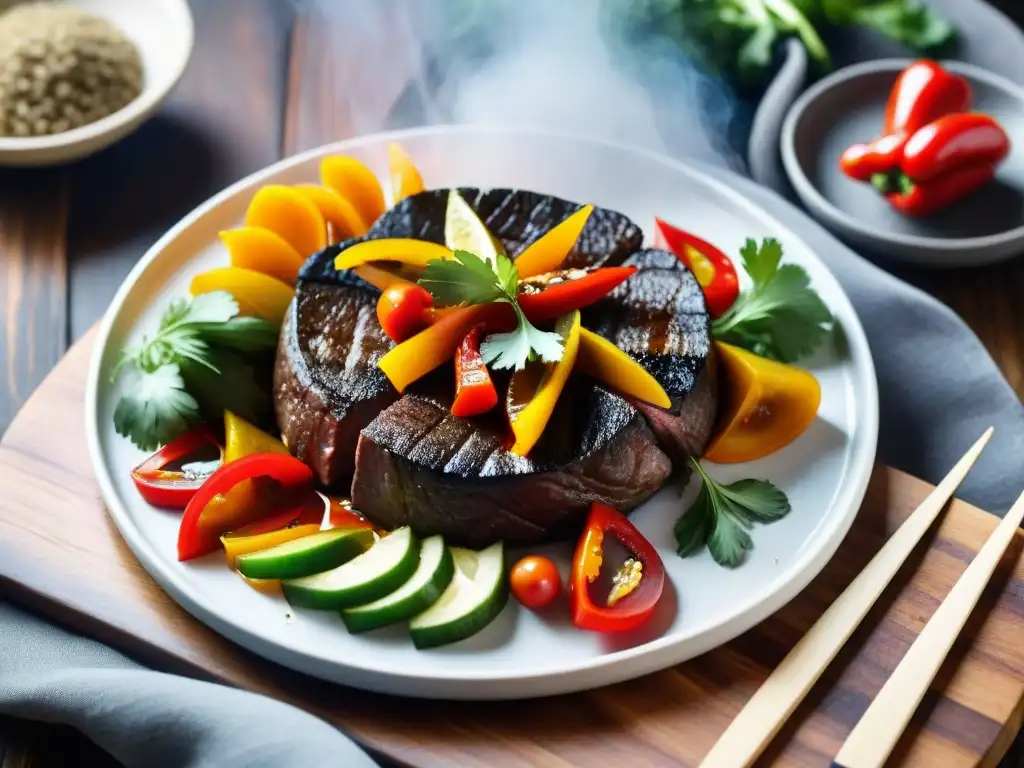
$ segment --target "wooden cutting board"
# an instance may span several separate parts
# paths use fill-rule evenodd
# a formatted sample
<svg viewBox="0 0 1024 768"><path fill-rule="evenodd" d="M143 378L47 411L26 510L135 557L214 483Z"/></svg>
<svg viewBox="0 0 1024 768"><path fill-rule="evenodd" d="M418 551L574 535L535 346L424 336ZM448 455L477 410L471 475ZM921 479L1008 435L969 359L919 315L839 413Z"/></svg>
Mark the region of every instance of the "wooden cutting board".
<svg viewBox="0 0 1024 768"><path fill-rule="evenodd" d="M530 701L442 703L387 697L321 683L258 659L200 624L163 592L136 561L107 516L94 481L84 433L84 385L93 335L78 343L29 400L0 444L0 587L6 596L160 667L253 690L291 702L333 722L380 754L412 766L543 766L695 766L766 675L930 489L926 483L878 465L860 515L835 558L809 588L776 615L729 644L672 669L597 691ZM826 766L861 713L996 524L996 517L961 502L953 503L932 538L923 545L764 757L764 765ZM896 752L892 764L938 768L995 766L1015 738L1024 717L1024 537L1020 534Z"/></svg>

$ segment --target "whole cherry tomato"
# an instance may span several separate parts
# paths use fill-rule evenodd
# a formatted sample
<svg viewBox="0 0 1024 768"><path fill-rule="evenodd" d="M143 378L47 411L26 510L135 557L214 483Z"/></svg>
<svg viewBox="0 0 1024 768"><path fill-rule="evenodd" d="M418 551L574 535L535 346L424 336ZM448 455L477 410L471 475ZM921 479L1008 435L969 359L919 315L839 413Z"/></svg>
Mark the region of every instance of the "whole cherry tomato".
<svg viewBox="0 0 1024 768"><path fill-rule="evenodd" d="M378 301L377 308L378 319L385 333L396 342L402 342L429 325L432 297L423 287L413 283L402 282L391 285L382 294Z"/></svg>
<svg viewBox="0 0 1024 768"><path fill-rule="evenodd" d="M511 570L510 578L511 592L525 606L532 609L538 609L550 605L561 591L561 578L555 565L550 559L540 556L527 556L520 560Z"/></svg>

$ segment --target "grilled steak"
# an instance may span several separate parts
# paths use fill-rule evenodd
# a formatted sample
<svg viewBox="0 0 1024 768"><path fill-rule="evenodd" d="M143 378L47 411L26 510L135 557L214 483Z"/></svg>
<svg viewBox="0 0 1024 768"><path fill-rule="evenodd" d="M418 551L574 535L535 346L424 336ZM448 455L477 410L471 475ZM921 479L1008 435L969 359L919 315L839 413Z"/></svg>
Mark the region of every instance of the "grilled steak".
<svg viewBox="0 0 1024 768"><path fill-rule="evenodd" d="M671 462L659 448L643 417L622 399L583 381L576 381L560 400L548 429L529 457L518 457L507 451L508 429L498 418L459 419L449 414L450 400L409 394L381 413L362 433L356 455L356 472L352 487L352 504L376 523L387 528L409 525L421 535L443 534L449 542L477 548L499 540L524 543L545 540L578 531L593 501L601 501L621 510L631 510L662 486L671 471Z"/></svg>
<svg viewBox="0 0 1024 768"><path fill-rule="evenodd" d="M669 412L643 403L634 403L647 417L661 445L677 465L682 465L688 457L701 455L709 439L717 413L717 384L710 331L710 320L702 290L694 275L671 252L655 249L638 251L625 260L624 265L638 266L638 272L604 299L586 311L584 321L587 327L607 338L640 362L661 384L673 402Z"/></svg>
<svg viewBox="0 0 1024 768"><path fill-rule="evenodd" d="M282 330L275 373L275 400L278 422L290 450L312 466L322 484L335 491L351 490L354 505L376 523L389 528L410 524L419 535L441 533L454 543L480 547L501 538L511 543L537 541L576 531L592 501L599 500L628 512L658 490L671 472L670 454L677 461L702 449L714 418L715 400L709 363L708 319L700 288L692 274L667 252L641 251L642 233L629 219L613 211L595 209L569 258L567 266L636 263L640 271L585 317L585 323L633 355L664 385L674 404L670 412L626 401L583 377L574 377L555 410L551 424L527 459L508 452L508 427L501 412L470 420L450 416L452 371L443 368L399 397L376 364L392 345L375 319L376 289L332 265L336 254L356 241L339 244L313 256L302 269L294 301ZM556 198L523 191L459 189L514 259L527 245L581 206ZM379 218L365 238L410 237L443 243L448 190L434 190L405 199Z"/></svg>

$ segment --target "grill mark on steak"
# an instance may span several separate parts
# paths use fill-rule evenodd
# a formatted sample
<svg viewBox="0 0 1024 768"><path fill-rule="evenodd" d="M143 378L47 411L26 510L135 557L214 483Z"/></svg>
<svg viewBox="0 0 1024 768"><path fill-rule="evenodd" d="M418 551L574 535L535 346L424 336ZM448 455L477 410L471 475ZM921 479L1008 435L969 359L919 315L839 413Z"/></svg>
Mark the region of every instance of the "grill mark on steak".
<svg viewBox="0 0 1024 768"><path fill-rule="evenodd" d="M509 454L505 427L499 418L460 419L450 416L448 400L424 394L407 395L380 414L360 435L352 493L353 505L377 524L387 527L410 525L422 537L439 533L453 543L479 548L500 538L511 543L528 543L576 531L596 499L628 512L659 489L672 470L670 460L659 448L644 418L622 399L586 382L574 381L567 397L560 399L552 419L568 428L548 430L529 458ZM412 448L407 431L418 436Z"/></svg>
<svg viewBox="0 0 1024 768"><path fill-rule="evenodd" d="M628 257L623 265L639 267L637 273L584 313L585 324L627 352L661 383L673 404L668 412L644 403L633 403L647 418L662 447L680 468L692 456L700 456L710 436L717 413L717 390L710 321L702 289L693 274L672 253L658 249L644 249Z"/></svg>

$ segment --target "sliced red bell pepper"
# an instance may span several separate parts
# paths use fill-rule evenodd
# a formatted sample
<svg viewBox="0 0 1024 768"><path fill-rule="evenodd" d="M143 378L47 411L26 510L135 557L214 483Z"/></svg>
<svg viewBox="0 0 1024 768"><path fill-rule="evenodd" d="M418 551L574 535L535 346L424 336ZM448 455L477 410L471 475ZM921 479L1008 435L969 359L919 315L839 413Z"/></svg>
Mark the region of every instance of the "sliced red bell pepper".
<svg viewBox="0 0 1024 768"><path fill-rule="evenodd" d="M720 250L706 241L692 234L677 228L656 217L656 246L671 251L694 273L703 290L708 308L712 316L716 317L724 313L735 301L739 293L739 282L735 267L730 259Z"/></svg>
<svg viewBox="0 0 1024 768"><path fill-rule="evenodd" d="M197 557L219 549L221 534L252 523L293 506L296 493L312 489L313 473L303 462L289 455L273 453L262 453L247 456L222 466L207 479L189 502L179 528L178 547L178 559L182 561Z"/></svg>
<svg viewBox="0 0 1024 768"><path fill-rule="evenodd" d="M495 386L480 352L480 339L486 325L480 324L468 333L455 354L455 368L456 394L450 411L454 416L463 418L482 414L492 409L497 403L498 398Z"/></svg>
<svg viewBox="0 0 1024 768"><path fill-rule="evenodd" d="M350 501L332 497L328 497L329 504L328 521L328 527L333 528L373 528L372 523L353 510Z"/></svg>
<svg viewBox="0 0 1024 768"><path fill-rule="evenodd" d="M202 462L203 471L185 470L166 470L168 466L194 455L199 454L205 449L215 449L219 456L223 457L223 450L213 433L204 425L199 425L162 448L158 452L131 470L132 479L141 496L152 506L169 509L185 509L190 500L216 467L213 462Z"/></svg>
<svg viewBox="0 0 1024 768"><path fill-rule="evenodd" d="M891 91L886 109L882 135L868 144L858 144L849 148L840 158L840 168L850 177L860 181L877 183L876 175L889 173L898 166L906 143L918 130L943 116L966 112L971 108L972 90L967 80L946 70L931 60L921 60L912 64L901 73Z"/></svg>
<svg viewBox="0 0 1024 768"><path fill-rule="evenodd" d="M566 270L548 277L540 276L523 281L523 286L540 285L546 286L534 292L521 292L518 297L519 306L531 322L539 323L552 321L574 310L583 308L600 300L637 271L636 267L606 267L590 271L579 269Z"/></svg>
<svg viewBox="0 0 1024 768"><path fill-rule="evenodd" d="M608 506L595 502L592 506L582 534L577 543L570 580L570 598L573 623L579 628L597 631L623 631L637 627L649 618L662 594L665 578L663 562L655 549L625 516ZM613 536L629 553L630 557L617 571L609 597L596 602L591 595L591 587L600 574L604 563L604 541L607 536Z"/></svg>

